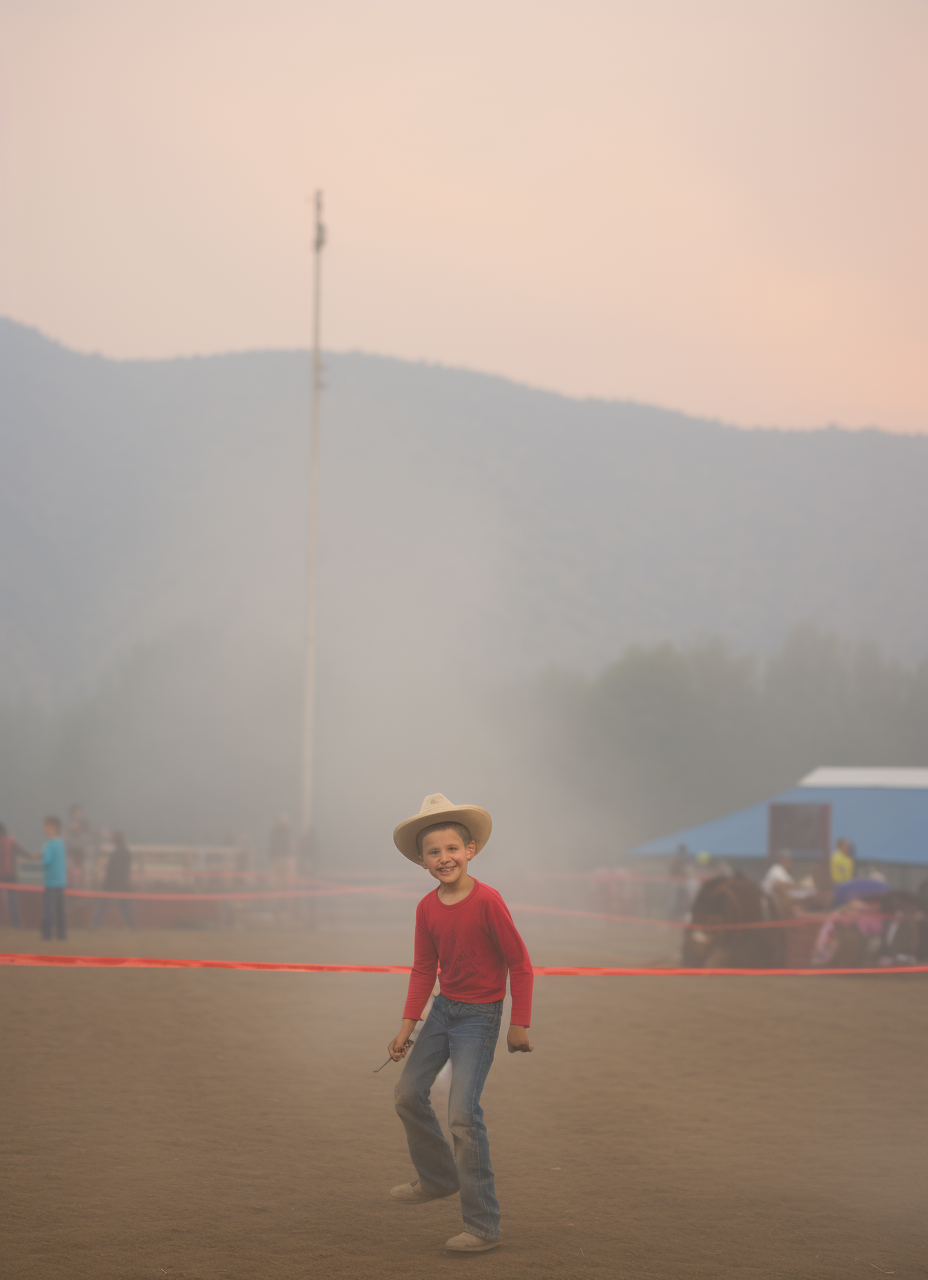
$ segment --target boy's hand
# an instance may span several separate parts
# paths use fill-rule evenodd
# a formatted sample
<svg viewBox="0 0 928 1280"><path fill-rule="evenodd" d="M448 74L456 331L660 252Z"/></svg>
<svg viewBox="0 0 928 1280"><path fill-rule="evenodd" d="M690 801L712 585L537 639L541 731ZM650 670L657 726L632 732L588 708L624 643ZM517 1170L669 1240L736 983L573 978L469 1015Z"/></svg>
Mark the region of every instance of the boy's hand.
<svg viewBox="0 0 928 1280"><path fill-rule="evenodd" d="M526 1027L511 1025L508 1031L507 1038L507 1046L509 1053L521 1052L524 1053L532 1052L534 1047L529 1041L528 1030Z"/></svg>
<svg viewBox="0 0 928 1280"><path fill-rule="evenodd" d="M410 1036L416 1026L416 1022L409 1019L404 1019L399 1032L388 1046L388 1052L393 1061L399 1061L406 1055Z"/></svg>

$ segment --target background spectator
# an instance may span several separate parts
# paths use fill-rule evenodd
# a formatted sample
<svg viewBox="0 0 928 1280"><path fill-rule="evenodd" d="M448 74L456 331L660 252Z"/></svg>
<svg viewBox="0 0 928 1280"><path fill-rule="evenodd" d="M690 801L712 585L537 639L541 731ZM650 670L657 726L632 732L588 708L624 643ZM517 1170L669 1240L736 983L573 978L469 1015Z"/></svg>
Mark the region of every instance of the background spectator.
<svg viewBox="0 0 928 1280"><path fill-rule="evenodd" d="M68 865L68 883L75 888L89 887L93 884L97 845L96 833L79 804L73 804L70 808L65 837Z"/></svg>
<svg viewBox="0 0 928 1280"><path fill-rule="evenodd" d="M65 842L61 837L61 820L51 815L44 820L43 828L46 839L41 854L44 884L42 924L41 928L43 940L51 940L53 927L58 940L66 939L65 889L67 884L67 858Z"/></svg>
<svg viewBox="0 0 928 1280"><path fill-rule="evenodd" d="M762 890L776 899L784 899L787 904L789 891L796 888L796 882L791 873L792 857L789 850L780 850L775 856L761 883Z"/></svg>
<svg viewBox="0 0 928 1280"><path fill-rule="evenodd" d="M830 875L832 884L837 885L849 882L854 878L855 870L855 864L852 850L853 848L849 841L842 837L838 839L836 846L830 857Z"/></svg>
<svg viewBox="0 0 928 1280"><path fill-rule="evenodd" d="M102 887L105 892L129 892L131 888L131 853L123 833L116 830L113 834L113 850L109 857ZM91 928L95 929L99 927L103 919L108 902L113 902L118 906L127 928L134 929L134 919L132 901L124 898L115 899L99 898L96 903Z"/></svg>
<svg viewBox="0 0 928 1280"><path fill-rule="evenodd" d="M0 884L14 884L18 882L18 856L27 856L7 830L4 824L0 824ZM17 928L21 926L19 903L19 895L15 890L6 889L6 901L10 924Z"/></svg>

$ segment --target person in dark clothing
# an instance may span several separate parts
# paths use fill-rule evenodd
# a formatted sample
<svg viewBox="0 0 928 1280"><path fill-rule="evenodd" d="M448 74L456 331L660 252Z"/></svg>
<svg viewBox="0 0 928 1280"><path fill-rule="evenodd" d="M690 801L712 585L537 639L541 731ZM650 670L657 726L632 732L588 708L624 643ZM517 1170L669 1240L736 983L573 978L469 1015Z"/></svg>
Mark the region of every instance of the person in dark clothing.
<svg viewBox="0 0 928 1280"><path fill-rule="evenodd" d="M118 831L113 833L113 850L108 861L104 879L103 890L108 893L130 892L131 853L123 833ZM108 902L116 902L127 928L134 929L134 919L131 900L124 898L111 899L100 897L96 903L91 928L96 930L102 922Z"/></svg>
<svg viewBox="0 0 928 1280"><path fill-rule="evenodd" d="M0 884L9 885L18 883L18 856L28 856L25 850L22 850L18 843L8 832L4 824L0 823ZM18 891L8 888L5 892L10 925L17 928L21 927L21 921Z"/></svg>

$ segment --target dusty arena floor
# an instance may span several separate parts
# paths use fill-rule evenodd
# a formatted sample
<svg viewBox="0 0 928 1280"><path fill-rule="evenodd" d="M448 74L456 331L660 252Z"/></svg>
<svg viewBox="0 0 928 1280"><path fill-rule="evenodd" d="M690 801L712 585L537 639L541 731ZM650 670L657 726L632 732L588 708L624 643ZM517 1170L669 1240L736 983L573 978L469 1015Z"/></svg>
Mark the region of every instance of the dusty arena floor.
<svg viewBox="0 0 928 1280"><path fill-rule="evenodd" d="M466 1272L500 1280L551 1276L669 1280L798 1277L928 1277L924 1200L928 1145L925 1036L927 983L919 977L720 979L538 979L532 1056L498 1054L484 1096L503 1219L504 1245L476 1258L448 1255L441 1245L461 1228L456 1199L408 1209L389 1200L389 1187L412 1176L401 1127L391 1108L397 1066L373 1075L398 1024L406 980L401 976L2 968L0 974L3 1073L0 1174L4 1225L0 1274L13 1280L272 1280L396 1277L411 1280ZM404 929L312 934L168 932L129 935L115 929L42 946L33 935L0 929L0 950L351 962L406 962L410 946ZM525 927L535 963L618 963L659 951L661 938L627 938L623 954L606 931L551 932Z"/></svg>

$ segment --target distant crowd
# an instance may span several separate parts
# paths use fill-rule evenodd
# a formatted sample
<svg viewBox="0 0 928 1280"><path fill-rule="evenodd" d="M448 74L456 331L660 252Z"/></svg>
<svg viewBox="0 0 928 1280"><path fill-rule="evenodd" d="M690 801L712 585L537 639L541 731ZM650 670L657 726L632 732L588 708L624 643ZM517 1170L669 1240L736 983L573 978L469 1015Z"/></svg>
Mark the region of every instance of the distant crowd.
<svg viewBox="0 0 928 1280"><path fill-rule="evenodd" d="M595 873L602 909L619 917L661 916L683 929L683 963L708 967L862 967L913 964L928 960L928 879L914 893L891 885L878 867L859 868L854 843L842 836L828 854L798 872L792 852L780 849L756 879L708 852L694 854L680 845L665 876L637 874L627 869ZM256 870L249 841L205 852L212 858L223 857L235 867L179 866L174 871L142 865L136 869L137 887L133 883L133 854L123 832L97 830L77 803L63 822L54 814L44 818L42 846L32 853L0 823L0 905L6 900L0 923L23 927L22 867L29 862L40 862L42 889L41 934L44 940L67 938L66 890L76 890L85 904L74 918L96 930L109 916L135 928L134 889L144 890L153 871L158 888L202 898L204 889L216 899L186 904L217 911L227 889L261 888L262 908L277 925L306 923L313 911L301 888L311 883L311 863L285 814L278 815L269 832L265 857ZM179 853L189 860L207 861L203 850L160 847L139 848L139 857ZM174 874L178 883L159 880Z"/></svg>
<svg viewBox="0 0 928 1280"><path fill-rule="evenodd" d="M50 815L43 821L43 841L38 852L29 851L0 822L0 885L4 886L9 923L15 927L22 927L19 884L21 862L34 860L41 863L43 891L41 931L43 939L65 939L67 934L65 891L68 887L80 887L86 882L90 886L97 877L97 864L105 855L105 864L99 889L106 895L131 892L131 853L123 833L115 830L105 839L94 830L79 805L72 805L65 825L58 816ZM134 927L132 901L126 898L101 897L94 904L92 927L99 928L110 905L120 912L128 928Z"/></svg>
<svg viewBox="0 0 928 1280"><path fill-rule="evenodd" d="M67 938L66 889L81 890L86 894L97 893L89 925L93 929L100 927L109 912L118 913L128 928L136 926L132 899L133 887L133 855L123 831L96 829L79 804L73 804L65 821L51 814L43 822L43 840L37 852L30 851L0 823L0 904L5 900L6 922L0 912L0 922L19 928L23 926L21 865L31 862L40 862L43 894L40 929L43 939ZM272 824L267 843L266 871L260 877L282 892L298 884L309 872L309 860L284 813ZM247 837L241 844L235 872L247 877L252 873L254 862ZM280 924L295 915L295 904L281 900L273 911Z"/></svg>
<svg viewBox="0 0 928 1280"><path fill-rule="evenodd" d="M690 959L702 954L725 964L738 955L746 965L765 957L774 965L792 963L823 967L870 967L914 965L928 958L928 878L914 892L892 886L884 873L872 865L860 870L854 845L848 838L838 839L827 860L797 878L793 856L790 850L780 850L771 858L759 883L732 868L725 859L701 853L694 857L681 845L669 868L674 887L669 916L693 930L684 940L684 952ZM736 933L730 928L752 923L766 929L779 923L784 926L771 933L749 930ZM807 923L811 926L810 945L791 924Z"/></svg>

